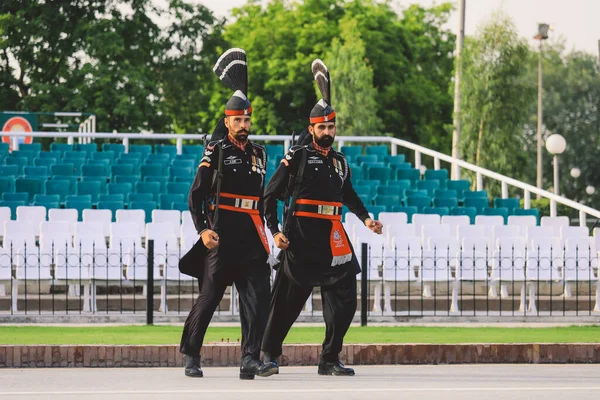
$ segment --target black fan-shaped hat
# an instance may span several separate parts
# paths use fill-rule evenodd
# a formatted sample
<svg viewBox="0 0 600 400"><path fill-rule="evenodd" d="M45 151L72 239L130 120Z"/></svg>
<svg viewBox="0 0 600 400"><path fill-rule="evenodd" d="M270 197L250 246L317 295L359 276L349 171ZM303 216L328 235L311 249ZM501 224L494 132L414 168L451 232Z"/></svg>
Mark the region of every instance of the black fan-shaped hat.
<svg viewBox="0 0 600 400"><path fill-rule="evenodd" d="M331 81L329 71L321 59L315 59L312 64L311 68L314 78L321 93L322 97L310 112L310 122L311 124L323 122L335 122L335 112L330 104L331 100Z"/></svg>
<svg viewBox="0 0 600 400"><path fill-rule="evenodd" d="M248 88L248 74L246 53L243 49L237 48L232 48L223 53L216 63L213 70L225 85L235 92L226 104L225 115L250 115L252 112L251 104L247 98Z"/></svg>

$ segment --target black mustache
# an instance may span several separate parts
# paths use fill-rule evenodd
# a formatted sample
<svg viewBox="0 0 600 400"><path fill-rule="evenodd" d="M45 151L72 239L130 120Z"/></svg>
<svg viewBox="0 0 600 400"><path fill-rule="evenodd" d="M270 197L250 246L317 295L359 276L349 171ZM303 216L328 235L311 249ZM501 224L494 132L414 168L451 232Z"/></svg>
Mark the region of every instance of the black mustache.
<svg viewBox="0 0 600 400"><path fill-rule="evenodd" d="M247 130L244 128L236 132L236 134L244 133L249 134L248 130Z"/></svg>

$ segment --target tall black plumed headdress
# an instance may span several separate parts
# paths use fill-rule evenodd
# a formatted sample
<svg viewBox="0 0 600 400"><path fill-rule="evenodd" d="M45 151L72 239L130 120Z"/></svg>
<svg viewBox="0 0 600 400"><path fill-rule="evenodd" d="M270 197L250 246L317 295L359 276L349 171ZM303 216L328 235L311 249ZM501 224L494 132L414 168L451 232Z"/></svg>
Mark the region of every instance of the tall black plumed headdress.
<svg viewBox="0 0 600 400"><path fill-rule="evenodd" d="M223 53L219 58L214 66L213 70L222 82L229 88L235 92L227 102L225 108L225 116L246 115L252 115L252 107L247 97L248 91L248 70L246 54L245 50L238 48L231 48ZM219 140L227 135L227 130L222 119L221 119L212 134L211 140Z"/></svg>
<svg viewBox="0 0 600 400"><path fill-rule="evenodd" d="M310 112L310 123L313 124L321 122L335 122L335 112L330 104L331 102L331 81L329 71L321 59L315 59L312 64L311 68L314 78L321 93L322 97Z"/></svg>

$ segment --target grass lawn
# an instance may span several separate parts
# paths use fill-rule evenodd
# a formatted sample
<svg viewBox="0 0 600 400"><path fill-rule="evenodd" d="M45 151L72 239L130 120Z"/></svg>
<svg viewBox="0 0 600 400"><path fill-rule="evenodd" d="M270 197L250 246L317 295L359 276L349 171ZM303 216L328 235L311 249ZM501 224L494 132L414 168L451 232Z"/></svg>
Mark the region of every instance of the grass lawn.
<svg viewBox="0 0 600 400"><path fill-rule="evenodd" d="M600 342L600 326L574 326L572 327L538 328L492 328L418 327L352 327L346 336L345 343L504 343L528 343L532 342L547 343ZM97 327L5 326L0 326L0 344L147 344L179 344L182 327L176 326L121 326ZM321 343L324 337L324 327L298 327L292 329L285 343ZM204 343L227 341L236 342L241 338L240 329L231 327L215 327L209 329Z"/></svg>

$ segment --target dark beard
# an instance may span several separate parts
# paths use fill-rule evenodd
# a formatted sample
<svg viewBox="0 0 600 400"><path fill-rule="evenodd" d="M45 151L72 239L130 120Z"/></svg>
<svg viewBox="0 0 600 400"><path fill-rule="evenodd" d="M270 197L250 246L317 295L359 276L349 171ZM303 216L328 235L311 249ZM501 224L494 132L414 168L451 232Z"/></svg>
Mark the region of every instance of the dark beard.
<svg viewBox="0 0 600 400"><path fill-rule="evenodd" d="M247 141L249 132L245 129L241 129L240 131L236 132L234 136L236 140L243 142Z"/></svg>
<svg viewBox="0 0 600 400"><path fill-rule="evenodd" d="M315 141L317 144L318 145L325 148L331 147L333 143L335 137L327 135L323 135L323 136L315 140Z"/></svg>

